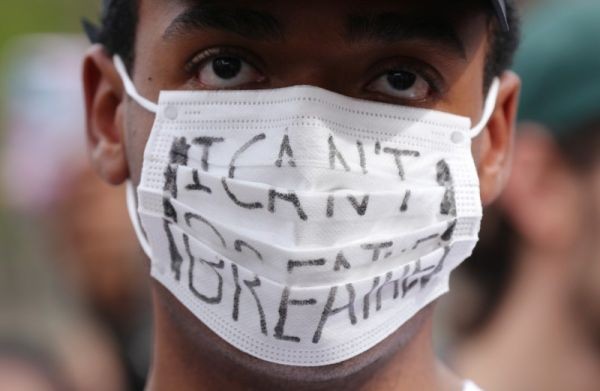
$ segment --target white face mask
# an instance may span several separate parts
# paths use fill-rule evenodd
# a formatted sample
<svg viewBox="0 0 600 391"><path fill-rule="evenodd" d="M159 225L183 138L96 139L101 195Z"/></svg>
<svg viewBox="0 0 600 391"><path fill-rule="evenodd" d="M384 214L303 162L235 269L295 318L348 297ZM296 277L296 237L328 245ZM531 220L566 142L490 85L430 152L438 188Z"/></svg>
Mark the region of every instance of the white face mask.
<svg viewBox="0 0 600 391"><path fill-rule="evenodd" d="M470 150L471 140L485 126L495 106L499 81L494 82L481 124L470 130L470 119L440 112L358 100L311 86L299 86L274 90L161 92L158 105L143 98L136 91L119 58L114 59L129 95L157 116L146 147L140 186L137 190L139 225L132 190L128 202L138 237L152 263L152 275L208 327L233 346L257 358L279 364L299 366L323 366L351 359L382 341L432 301L447 292L450 272L470 255L477 241L482 213L478 176Z"/></svg>

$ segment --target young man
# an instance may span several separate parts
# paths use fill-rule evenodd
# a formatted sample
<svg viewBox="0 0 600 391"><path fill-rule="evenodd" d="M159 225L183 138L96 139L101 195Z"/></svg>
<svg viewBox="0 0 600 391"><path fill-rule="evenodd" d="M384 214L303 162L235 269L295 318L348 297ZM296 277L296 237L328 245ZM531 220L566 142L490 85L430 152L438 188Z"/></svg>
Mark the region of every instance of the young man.
<svg viewBox="0 0 600 391"><path fill-rule="evenodd" d="M468 256L476 240L483 202L490 203L501 190L507 167L520 80L507 70L517 42L514 6L503 1L469 0L452 2L400 0L295 2L121 0L108 3L100 32L87 28L95 41L83 64L91 157L101 177L116 185L129 181L132 220L151 262L155 316L155 354L149 390L250 389L460 390L466 385L437 362L431 347L432 303L447 290L449 272Z"/></svg>

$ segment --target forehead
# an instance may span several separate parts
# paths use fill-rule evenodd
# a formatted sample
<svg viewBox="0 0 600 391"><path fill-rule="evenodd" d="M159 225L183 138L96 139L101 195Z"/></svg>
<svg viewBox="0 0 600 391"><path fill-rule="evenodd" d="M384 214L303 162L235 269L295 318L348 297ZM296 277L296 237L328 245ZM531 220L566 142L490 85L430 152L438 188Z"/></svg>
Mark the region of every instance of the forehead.
<svg viewBox="0 0 600 391"><path fill-rule="evenodd" d="M318 37L324 34L334 34L351 38L365 28L378 29L380 33L392 33L399 30L410 32L416 29L418 34L429 32L429 35L450 38L459 37L463 40L469 40L469 23L475 16L483 14L489 4L483 0L458 0L454 1L436 0L332 0L325 1L311 0L295 1L249 0L140 0L140 23L150 22L153 32L165 35L183 27L181 23L174 26L172 21L186 19L191 20L190 14L195 17L203 16L209 28L215 21L228 24L229 31L237 28L240 34L250 36L268 33L284 38L295 33L309 34L308 37ZM457 39L447 39L447 44L452 44ZM375 27L372 22L379 22Z"/></svg>
<svg viewBox="0 0 600 391"><path fill-rule="evenodd" d="M332 9L337 11L342 10L355 10L366 12L383 8L385 9L410 12L424 11L430 14L440 12L445 14L452 13L462 13L469 9L486 7L484 8L491 9L486 0L456 0L450 1L442 0L319 0L140 0L137 4L147 4L164 9L174 7L213 6L232 7L255 8L277 12L297 11L303 9Z"/></svg>

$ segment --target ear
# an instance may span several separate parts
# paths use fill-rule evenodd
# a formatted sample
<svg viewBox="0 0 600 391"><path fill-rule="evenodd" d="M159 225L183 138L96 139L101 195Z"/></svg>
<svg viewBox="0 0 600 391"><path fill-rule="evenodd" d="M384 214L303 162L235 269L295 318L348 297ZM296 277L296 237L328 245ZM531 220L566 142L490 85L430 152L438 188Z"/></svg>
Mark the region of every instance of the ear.
<svg viewBox="0 0 600 391"><path fill-rule="evenodd" d="M521 83L519 78L515 73L508 71L503 74L500 87L495 110L486 128L481 136L481 144L477 154L478 168L481 190L481 197L484 205L489 205L498 197L505 185L510 170L519 98Z"/></svg>
<svg viewBox="0 0 600 391"><path fill-rule="evenodd" d="M573 174L564 160L554 140L543 127L533 124L522 124L519 129L514 154L514 167L505 191L500 198L500 205L518 234L527 244L550 250L556 251L578 241L575 237L578 213L576 209L580 203L578 199L579 189Z"/></svg>
<svg viewBox="0 0 600 391"><path fill-rule="evenodd" d="M83 66L83 84L85 99L87 135L87 141L93 167L103 180L114 185L122 184L129 177L129 173L124 144L125 137L124 130L124 96L122 83L115 68L111 57L101 45L93 45L85 55Z"/></svg>

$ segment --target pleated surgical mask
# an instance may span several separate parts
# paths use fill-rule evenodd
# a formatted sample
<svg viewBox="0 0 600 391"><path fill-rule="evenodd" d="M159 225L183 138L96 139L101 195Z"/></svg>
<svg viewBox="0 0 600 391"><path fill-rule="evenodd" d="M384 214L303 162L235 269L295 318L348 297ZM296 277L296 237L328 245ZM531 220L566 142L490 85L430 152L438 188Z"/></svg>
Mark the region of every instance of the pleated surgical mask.
<svg viewBox="0 0 600 391"><path fill-rule="evenodd" d="M257 358L279 364L299 366L321 366L341 362L363 353L392 334L415 314L448 290L450 272L470 255L478 239L482 212L478 176L471 152L471 141L485 126L495 106L499 81L493 82L480 125L470 129L470 119L442 112L357 100L312 86L250 91L163 91L157 104L140 97L118 57L114 60L130 97L157 115L145 151L136 211L134 189L130 188L128 203L138 237L152 263L152 276L160 282L205 325L233 346Z"/></svg>

